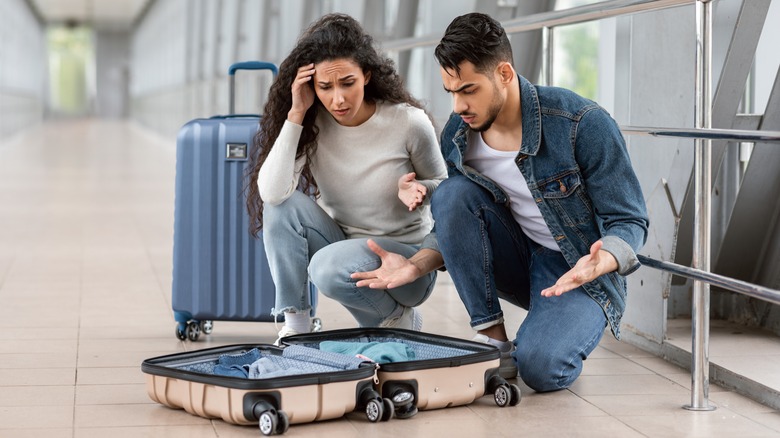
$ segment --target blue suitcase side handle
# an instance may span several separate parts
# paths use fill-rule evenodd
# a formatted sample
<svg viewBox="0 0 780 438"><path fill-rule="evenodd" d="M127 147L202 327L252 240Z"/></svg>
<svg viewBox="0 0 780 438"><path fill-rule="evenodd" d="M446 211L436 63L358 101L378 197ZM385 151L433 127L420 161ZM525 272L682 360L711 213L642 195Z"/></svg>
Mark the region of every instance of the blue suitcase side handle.
<svg viewBox="0 0 780 438"><path fill-rule="evenodd" d="M267 62L257 61L246 61L232 64L229 68L228 73L231 76L233 76L237 70L271 70L275 78L278 73L278 68L275 64Z"/></svg>

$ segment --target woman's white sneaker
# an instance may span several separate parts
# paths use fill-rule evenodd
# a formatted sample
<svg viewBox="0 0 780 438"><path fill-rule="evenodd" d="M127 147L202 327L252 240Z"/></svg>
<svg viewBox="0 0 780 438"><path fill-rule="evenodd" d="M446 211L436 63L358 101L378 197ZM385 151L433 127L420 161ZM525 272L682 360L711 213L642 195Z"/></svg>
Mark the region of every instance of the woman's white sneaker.
<svg viewBox="0 0 780 438"><path fill-rule="evenodd" d="M404 307L402 314L398 317L385 319L380 325L380 327L389 328L396 328L407 329L417 331L421 331L422 327L422 315L415 307Z"/></svg>

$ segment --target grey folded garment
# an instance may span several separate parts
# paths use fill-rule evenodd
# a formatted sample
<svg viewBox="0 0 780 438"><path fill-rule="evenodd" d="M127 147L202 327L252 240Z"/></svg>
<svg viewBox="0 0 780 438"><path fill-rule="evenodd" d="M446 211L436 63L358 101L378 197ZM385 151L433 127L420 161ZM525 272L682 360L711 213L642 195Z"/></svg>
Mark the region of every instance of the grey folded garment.
<svg viewBox="0 0 780 438"><path fill-rule="evenodd" d="M295 367L282 367L269 357L262 357L250 365L248 373L248 378L253 379L261 379L300 374L306 373L306 371Z"/></svg>
<svg viewBox="0 0 780 438"><path fill-rule="evenodd" d="M263 379L304 374L311 374L356 369L365 361L352 356L322 351L314 348L292 345L284 349L281 356L273 354L262 353L256 349L241 354L221 356L213 371L218 375L254 379Z"/></svg>

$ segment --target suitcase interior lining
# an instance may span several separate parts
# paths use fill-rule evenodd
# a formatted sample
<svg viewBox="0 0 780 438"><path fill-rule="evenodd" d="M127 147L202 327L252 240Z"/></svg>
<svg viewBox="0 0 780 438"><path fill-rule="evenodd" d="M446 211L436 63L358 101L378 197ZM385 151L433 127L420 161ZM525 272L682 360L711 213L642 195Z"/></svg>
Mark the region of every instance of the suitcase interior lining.
<svg viewBox="0 0 780 438"><path fill-rule="evenodd" d="M349 356L297 345L287 347L283 350L276 350L254 349L259 351L261 357L268 359L274 364L285 371L286 376L306 374L326 373L357 369L365 361ZM214 372L222 357L234 358L249 353L252 349L242 349L226 353L204 356L200 360L174 361L163 366L189 372L211 375L222 375ZM278 375L270 378L279 377Z"/></svg>

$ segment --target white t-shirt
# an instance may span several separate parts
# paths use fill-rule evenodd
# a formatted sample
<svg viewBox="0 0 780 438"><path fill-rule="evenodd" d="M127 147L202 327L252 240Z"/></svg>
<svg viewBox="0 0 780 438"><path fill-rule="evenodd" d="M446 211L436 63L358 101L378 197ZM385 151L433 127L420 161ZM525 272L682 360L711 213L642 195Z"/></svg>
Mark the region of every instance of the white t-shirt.
<svg viewBox="0 0 780 438"><path fill-rule="evenodd" d="M527 236L537 243L545 247L556 251L560 251L558 244L553 238L532 195L522 174L515 163L517 151L500 151L492 148L484 142L480 132L470 132L468 138L468 147L464 159L464 164L468 165L500 186L510 198L510 208L513 216Z"/></svg>

